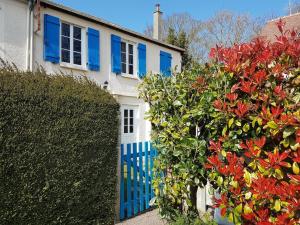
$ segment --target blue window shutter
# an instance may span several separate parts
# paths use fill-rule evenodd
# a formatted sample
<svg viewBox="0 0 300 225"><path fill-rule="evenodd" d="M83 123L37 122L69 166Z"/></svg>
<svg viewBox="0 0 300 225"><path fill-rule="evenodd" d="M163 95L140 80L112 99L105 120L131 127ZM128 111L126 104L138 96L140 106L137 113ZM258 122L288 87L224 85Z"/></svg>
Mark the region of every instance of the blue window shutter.
<svg viewBox="0 0 300 225"><path fill-rule="evenodd" d="M138 70L138 76L141 78L143 78L146 74L147 73L146 68L146 45L144 44L139 43L138 46L138 59L139 63Z"/></svg>
<svg viewBox="0 0 300 225"><path fill-rule="evenodd" d="M88 66L90 70L95 71L99 71L100 69L100 32L97 30L90 28L88 28Z"/></svg>
<svg viewBox="0 0 300 225"><path fill-rule="evenodd" d="M46 14L44 16L44 59L45 61L49 61L53 63L59 63L60 61L60 43L59 39L60 31L60 19L56 17Z"/></svg>
<svg viewBox="0 0 300 225"><path fill-rule="evenodd" d="M166 69L167 70L166 74L167 76L171 76L172 62L172 55L169 53L166 54L167 60L166 58L167 63L165 64L167 64Z"/></svg>
<svg viewBox="0 0 300 225"><path fill-rule="evenodd" d="M171 76L171 70L172 58L171 54L163 51L160 51L160 71L163 75L167 76Z"/></svg>
<svg viewBox="0 0 300 225"><path fill-rule="evenodd" d="M112 34L111 37L111 58L112 72L116 73L117 74L121 74L121 38L118 36Z"/></svg>

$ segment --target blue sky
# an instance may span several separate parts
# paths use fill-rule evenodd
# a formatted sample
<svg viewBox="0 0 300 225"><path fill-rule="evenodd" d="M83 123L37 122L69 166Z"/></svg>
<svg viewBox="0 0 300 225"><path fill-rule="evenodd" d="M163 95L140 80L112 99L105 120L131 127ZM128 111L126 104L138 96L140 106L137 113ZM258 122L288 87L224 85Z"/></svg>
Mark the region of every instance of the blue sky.
<svg viewBox="0 0 300 225"><path fill-rule="evenodd" d="M268 18L281 16L285 14L289 0L52 0L55 2L60 3L81 11L98 17L136 31L139 32L143 32L147 24L152 24L152 14L154 10L154 6L156 3L160 3L165 16L175 13L187 12L195 18L202 20L208 19L220 10L229 10L238 13L247 13L253 17L264 17Z"/></svg>

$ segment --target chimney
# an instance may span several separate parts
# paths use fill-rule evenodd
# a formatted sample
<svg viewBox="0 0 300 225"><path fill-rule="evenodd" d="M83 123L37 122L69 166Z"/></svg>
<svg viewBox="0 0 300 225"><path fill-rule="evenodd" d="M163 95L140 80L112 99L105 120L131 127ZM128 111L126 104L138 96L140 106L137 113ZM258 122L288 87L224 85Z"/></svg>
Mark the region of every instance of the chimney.
<svg viewBox="0 0 300 225"><path fill-rule="evenodd" d="M163 13L160 10L160 4L156 4L155 6L155 10L153 16L153 38L158 40L162 40L162 35L161 37L162 29L162 18L161 18Z"/></svg>

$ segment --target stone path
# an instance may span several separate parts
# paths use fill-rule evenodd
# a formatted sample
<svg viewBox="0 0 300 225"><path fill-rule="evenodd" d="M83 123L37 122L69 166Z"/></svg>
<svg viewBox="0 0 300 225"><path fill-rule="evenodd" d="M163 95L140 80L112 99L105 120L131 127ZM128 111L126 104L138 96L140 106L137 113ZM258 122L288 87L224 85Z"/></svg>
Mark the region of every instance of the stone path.
<svg viewBox="0 0 300 225"><path fill-rule="evenodd" d="M158 210L156 209L142 214L138 216L128 220L122 222L115 225L167 225L167 223L165 221L161 220L158 214Z"/></svg>

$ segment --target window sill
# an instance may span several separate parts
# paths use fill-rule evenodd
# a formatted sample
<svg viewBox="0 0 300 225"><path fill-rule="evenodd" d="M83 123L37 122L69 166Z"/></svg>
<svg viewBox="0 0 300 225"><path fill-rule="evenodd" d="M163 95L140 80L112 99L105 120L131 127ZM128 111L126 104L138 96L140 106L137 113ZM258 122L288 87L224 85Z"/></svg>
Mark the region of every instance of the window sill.
<svg viewBox="0 0 300 225"><path fill-rule="evenodd" d="M138 76L137 75L133 75L122 73L121 76L125 78L131 78L129 79L139 80Z"/></svg>
<svg viewBox="0 0 300 225"><path fill-rule="evenodd" d="M60 62L60 66L64 68L83 71L88 71L88 69L84 66L80 65L76 65L65 63L62 62L61 64Z"/></svg>

